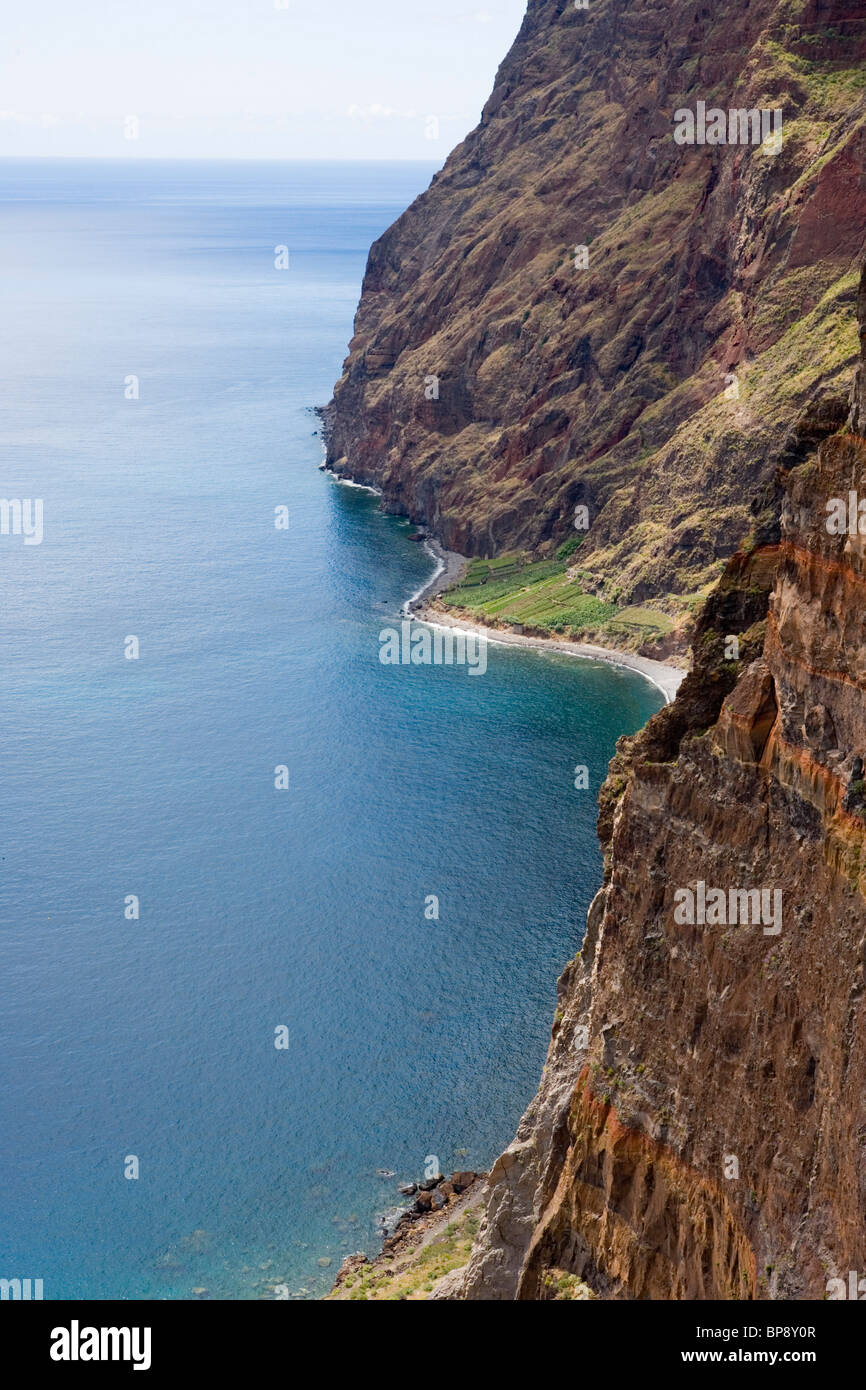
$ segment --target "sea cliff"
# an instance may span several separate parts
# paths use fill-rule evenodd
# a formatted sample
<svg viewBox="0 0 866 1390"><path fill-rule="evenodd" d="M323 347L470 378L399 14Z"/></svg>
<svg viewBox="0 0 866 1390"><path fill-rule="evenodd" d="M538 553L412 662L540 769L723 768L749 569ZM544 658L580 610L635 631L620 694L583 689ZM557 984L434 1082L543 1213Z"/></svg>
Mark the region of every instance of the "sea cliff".
<svg viewBox="0 0 866 1390"><path fill-rule="evenodd" d="M782 479L780 541L734 555L697 628L695 665L677 699L632 740L622 740L601 797L600 833L607 856L606 880L590 910L583 948L559 981L560 1002L542 1082L513 1142L491 1170L488 1212L467 1269L439 1288L440 1297L534 1299L549 1297L567 1272L604 1297L665 1299L744 1298L823 1299L832 1280L862 1266L865 1233L866 1041L863 994L866 959L866 800L862 773L866 731L865 537L827 532L832 499L866 496L866 440L848 428L835 433ZM676 903L702 885L779 894L780 919L684 921ZM731 635L739 640L738 660L728 660ZM864 409L858 393L851 419Z"/></svg>
<svg viewBox="0 0 866 1390"><path fill-rule="evenodd" d="M859 532L859 497L866 497L865 16L851 0L756 0L748 6L591 0L585 11L559 0L533 0L479 124L420 198L372 248L348 359L327 413L329 466L382 489L386 505L430 526L444 544L469 555L555 556L586 507L576 583L606 605L654 603L678 620L691 648L691 667L673 702L617 750L599 800L605 871L579 954L563 973L545 1072L516 1137L490 1171L484 1215L467 1264L446 1273L429 1295L448 1299L649 1298L824 1298L829 1281L862 1266L866 1247L866 1037L863 996L866 961L866 726L865 537ZM783 110L783 146L679 146L673 137L675 111L707 106ZM845 528L828 524L844 502Z"/></svg>
<svg viewBox="0 0 866 1390"><path fill-rule="evenodd" d="M591 0L586 10L564 0L532 0L477 127L452 154L430 186L371 248L348 358L328 412L328 465L337 472L382 488L386 505L430 526L446 547L482 557L517 548L546 555L574 533L575 507L587 507L588 527L579 556L586 589L615 602L697 605L727 560L773 512L772 477L790 422L815 394L845 389L858 351L852 309L866 222L866 22L857 0L752 0L751 4L696 5L689 0ZM674 115L698 105L783 110L782 149L676 144Z"/></svg>

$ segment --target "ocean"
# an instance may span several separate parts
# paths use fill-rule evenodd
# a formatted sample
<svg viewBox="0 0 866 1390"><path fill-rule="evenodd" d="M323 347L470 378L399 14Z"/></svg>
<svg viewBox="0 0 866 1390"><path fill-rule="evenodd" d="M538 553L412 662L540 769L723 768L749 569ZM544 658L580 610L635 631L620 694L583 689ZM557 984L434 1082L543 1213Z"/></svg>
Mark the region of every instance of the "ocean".
<svg viewBox="0 0 866 1390"><path fill-rule="evenodd" d="M397 1182L420 1178L431 1155L443 1168L486 1168L506 1144L537 1085L555 1010L555 978L580 945L586 909L602 878L594 799L618 736L641 726L663 697L637 674L564 656L491 646L483 676L461 667L382 665L378 636L435 568L406 521L382 514L375 496L323 474L319 417L345 356L369 245L430 181L432 165L400 164L0 160L0 234L3 498L42 502L42 537L0 534L3 760L0 861L0 1104L0 1277L42 1279L45 1299L271 1298L278 1283L299 1299L323 1294L346 1253L377 1250L381 1217L400 1205ZM589 767L590 790L575 789L575 765Z"/></svg>

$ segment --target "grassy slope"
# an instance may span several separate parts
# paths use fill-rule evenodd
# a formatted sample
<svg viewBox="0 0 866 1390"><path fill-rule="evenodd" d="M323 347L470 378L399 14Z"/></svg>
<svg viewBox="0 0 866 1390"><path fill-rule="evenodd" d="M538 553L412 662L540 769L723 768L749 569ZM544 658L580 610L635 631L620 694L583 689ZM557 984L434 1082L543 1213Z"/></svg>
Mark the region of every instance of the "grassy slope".
<svg viewBox="0 0 866 1390"><path fill-rule="evenodd" d="M472 1206L457 1219L449 1223L405 1257L391 1264L381 1259L348 1275L343 1283L328 1296L328 1301L425 1301L439 1279L466 1264L479 1226L479 1214ZM547 1296L554 1301L581 1301L595 1298L593 1292L574 1275L561 1270L552 1270L546 1277Z"/></svg>
<svg viewBox="0 0 866 1390"><path fill-rule="evenodd" d="M579 570L574 567L576 545L568 541L552 560L534 560L520 552L512 552L491 561L474 560L459 583L440 597L443 607L475 618L486 625L518 624L534 632L577 639L611 637L621 645L662 636L674 629L674 619L659 607L625 605L601 599L586 590Z"/></svg>
<svg viewBox="0 0 866 1390"><path fill-rule="evenodd" d="M592 21L538 0L530 8L547 16L507 59L483 126L452 157L433 189L382 239L359 314L357 347L336 397L347 397L345 440L411 514L431 524L445 543L468 554L551 558L569 532L575 501L587 502L592 522L581 551L582 593L553 584L530 625L629 633L657 610L673 619L709 592L729 555L747 541L784 432L811 396L847 390L857 350L850 272L855 263L862 185L853 172L862 156L866 80L855 6L841 29L824 22L807 0L768 0L726 11L694 10L671 0L667 43L643 43L659 7L594 1ZM785 111L784 152L676 150L669 113L699 98L722 105L781 105ZM420 399L419 384L434 369L443 377L437 409ZM591 248L590 269L575 271L570 253L579 238ZM724 395L729 364L737 367L739 399ZM582 594L635 616L579 605Z"/></svg>
<svg viewBox="0 0 866 1390"><path fill-rule="evenodd" d="M332 1301L417 1301L425 1299L436 1281L444 1275L466 1264L479 1223L476 1210L469 1210L416 1250L409 1259L399 1262L393 1267L383 1262L371 1263L348 1275L342 1285L328 1296Z"/></svg>

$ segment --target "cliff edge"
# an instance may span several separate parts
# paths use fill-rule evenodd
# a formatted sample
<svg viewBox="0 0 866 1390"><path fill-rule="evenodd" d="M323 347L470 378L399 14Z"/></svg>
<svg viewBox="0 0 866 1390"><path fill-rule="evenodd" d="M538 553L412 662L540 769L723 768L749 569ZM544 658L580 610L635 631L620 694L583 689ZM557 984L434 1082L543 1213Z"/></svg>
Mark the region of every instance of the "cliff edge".
<svg viewBox="0 0 866 1390"><path fill-rule="evenodd" d="M760 0L722 7L660 0L533 0L479 124L424 193L372 248L348 359L327 414L329 464L335 471L382 487L386 505L430 526L447 546L480 557L519 551L512 569L559 552L582 507L588 517L574 579L603 604L654 602L693 613L693 664L676 697L638 736L620 741L599 801L606 878L590 909L581 953L564 971L545 1073L514 1140L491 1170L486 1212L466 1267L446 1273L430 1296L467 1299L628 1298L824 1298L832 1280L866 1267L866 909L866 555L866 279L860 274L866 243L866 18L855 0ZM678 111L782 110L782 144L680 144L673 136Z"/></svg>
<svg viewBox="0 0 866 1390"><path fill-rule="evenodd" d="M852 310L866 229L866 20L858 0L753 0L747 5L695 5L692 0L592 0L581 10L568 0L531 0L520 32L499 73L479 125L454 152L426 191L371 248L348 358L327 413L327 464L338 473L382 487L386 505L430 526L446 546L470 556L514 550L547 555L573 533L575 508L586 507L587 528L580 555L583 587L604 599L637 604L651 598L694 607L718 579L728 558L776 515L770 486L786 427L814 396L845 388L858 353ZM676 112L706 108L782 111L782 144L684 145L674 139Z"/></svg>
<svg viewBox="0 0 866 1390"><path fill-rule="evenodd" d="M780 541L734 555L698 626L695 665L676 700L632 739L621 740L602 794L599 830L608 855L605 883L591 906L583 948L559 981L560 1004L540 1088L510 1146L492 1169L487 1214L468 1267L439 1286L437 1297L541 1300L555 1295L566 1275L584 1282L601 1297L664 1299L823 1299L851 1269L863 1271L866 1251L866 781L866 438L866 355L856 378L849 421L782 475ZM859 294L861 332L866 340L866 266Z"/></svg>

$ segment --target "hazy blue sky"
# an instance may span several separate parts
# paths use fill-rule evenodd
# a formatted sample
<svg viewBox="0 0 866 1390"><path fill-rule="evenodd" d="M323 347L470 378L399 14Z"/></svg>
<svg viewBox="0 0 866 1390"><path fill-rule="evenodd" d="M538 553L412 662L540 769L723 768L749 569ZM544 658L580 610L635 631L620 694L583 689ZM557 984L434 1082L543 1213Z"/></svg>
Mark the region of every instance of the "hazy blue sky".
<svg viewBox="0 0 866 1390"><path fill-rule="evenodd" d="M520 25L527 0L274 0L42 0L26 5L4 7L0 61L0 155L213 156L316 158L442 158L477 120L497 69Z"/></svg>

